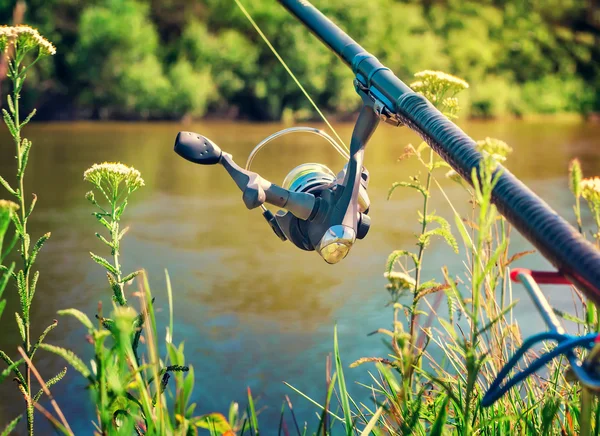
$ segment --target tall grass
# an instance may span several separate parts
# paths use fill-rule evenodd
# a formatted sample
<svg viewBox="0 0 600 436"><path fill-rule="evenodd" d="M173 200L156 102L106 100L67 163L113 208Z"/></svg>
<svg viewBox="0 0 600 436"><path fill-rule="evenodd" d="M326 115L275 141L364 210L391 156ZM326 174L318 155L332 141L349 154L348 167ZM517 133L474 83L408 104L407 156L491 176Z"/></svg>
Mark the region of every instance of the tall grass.
<svg viewBox="0 0 600 436"><path fill-rule="evenodd" d="M70 350L43 342L56 323L51 324L34 344L30 336L29 313L38 277L32 266L49 233L32 246L26 224L36 201L26 202L24 178L31 142L22 137L22 129L33 115L20 122L19 96L28 68L53 50L52 46L31 28L0 28L0 50L9 46L13 53L9 68L13 89L3 116L16 145L16 186L0 177L0 182L16 202L0 200L0 298L12 279L20 296L21 311L15 315L22 341L19 359L0 353L7 366L0 374L0 382L13 373L25 400L29 435L33 434L34 407L62 434L74 434L49 388L65 376L66 369L46 382L38 374L33 357L38 348L62 357L85 381L97 414L90 432L100 435L196 435L199 431L213 435L250 435L269 434L328 435L447 434L470 435L557 434L600 433L600 404L572 378L564 360L556 358L541 374L527 379L488 408L482 407L483 394L523 340L513 313L514 302L508 273L512 263L530 252L509 254L510 227L491 202L491 194L498 179L497 162L506 160L511 150L506 143L489 137L476 143L486 158L471 175L472 186L465 183L424 144L407 146L402 158L419 160L424 172L392 185L390 197L400 188L415 189L424 200L417 214L417 233L414 247L404 247L391 253L384 269L391 308L391 324L378 330L389 347L387 354L366 356L349 365L353 368L375 365L369 372L371 383L363 385L371 404L349 396L349 367L340 354L336 328L333 335L333 359L328 360L322 398L314 399L302 394L302 390L288 385L298 401L310 401L319 415L313 422L299 422L289 397L284 398L278 422L261 422L260 409L249 389L244 408L234 401L226 413L198 414L191 400L195 382L194 367L186 360L184 341L175 341L172 291L169 276L165 275L165 292L154 298L144 271L123 271L127 229L120 226L135 192L145 186L140 172L120 163L95 164L83 174L93 189L85 195L99 228L91 260L106 272L111 304L99 303L95 319L74 308L60 310L59 315L77 318L93 352L93 359L86 363ZM575 219L581 232L600 245L600 178L584 178L577 160L570 165L570 186L575 198ZM418 74L412 89L422 93L449 118L458 118L460 92L469 86L461 79L439 72L425 71ZM467 190L471 205L469 216L460 216L454 207L451 221L430 210L433 195L446 196L437 177L443 171ZM454 271L441 267L442 284L424 275L430 269L428 251L436 238L445 242L457 255L464 255L464 269ZM564 319L578 323L580 332L599 331L600 321L596 308L573 289L584 308L583 319L557 311ZM581 198L585 200L597 228L589 233L583 226ZM168 308L169 324L159 328L155 314L157 307ZM22 266L4 263L14 246L19 246ZM52 410L47 410L38 403L43 394L51 400ZM542 349L527 353L521 365L527 365ZM19 416L1 433L6 436L18 425ZM22 64L33 49L37 55L32 63ZM42 389L32 393L32 373ZM0 317L6 303L0 299Z"/></svg>

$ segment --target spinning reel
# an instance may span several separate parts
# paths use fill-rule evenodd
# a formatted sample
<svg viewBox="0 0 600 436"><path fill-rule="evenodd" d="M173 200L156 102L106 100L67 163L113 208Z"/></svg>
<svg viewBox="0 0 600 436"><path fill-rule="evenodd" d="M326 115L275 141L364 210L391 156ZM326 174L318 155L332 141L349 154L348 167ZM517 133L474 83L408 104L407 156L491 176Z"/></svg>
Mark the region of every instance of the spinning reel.
<svg viewBox="0 0 600 436"><path fill-rule="evenodd" d="M308 251L316 250L327 263L334 264L345 258L356 240L366 237L370 227L369 209L370 203L367 192L369 173L363 166L365 145L379 123L379 118L371 106L365 106L360 113L352 137L349 154L330 136L317 129L298 127L282 130L270 136L257 145L248 158L245 168L241 168L233 160L231 155L223 151L211 140L199 134L191 132L180 132L177 136L174 149L180 156L194 163L205 165L221 164L229 174L242 192L242 199L248 209L262 208L264 217L278 237L283 241L288 240L301 249ZM316 134L327 140L348 162L337 175L324 165L317 163L305 163L291 170L279 187L250 170L251 163L259 150L276 138L287 134L305 132ZM274 215L265 207L265 203L283 208Z"/></svg>

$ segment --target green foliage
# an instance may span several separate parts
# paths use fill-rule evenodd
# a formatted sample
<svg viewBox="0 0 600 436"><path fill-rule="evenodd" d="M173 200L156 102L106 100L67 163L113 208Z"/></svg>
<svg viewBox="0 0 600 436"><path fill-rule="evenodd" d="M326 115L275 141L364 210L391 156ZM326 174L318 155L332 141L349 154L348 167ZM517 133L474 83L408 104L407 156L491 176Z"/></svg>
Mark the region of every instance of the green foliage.
<svg viewBox="0 0 600 436"><path fill-rule="evenodd" d="M201 116L208 111L257 119L279 119L284 115L298 118L314 115L305 98L232 1L206 0L200 3L178 0L163 2L144 0L96 0L88 3L69 0L30 0L25 18L48 33L60 45L62 53L51 62L33 68L27 100L39 100L43 92L57 98L44 99L43 113L50 117L54 108L64 116L64 107L74 108L78 116L108 118L179 118L186 115ZM599 6L579 1L522 2L510 0L473 1L345 0L336 2L317 0L313 3L405 81L416 71L427 69L450 71L477 85L465 92L463 103L467 114L487 117L571 111L586 113L599 110L600 62L599 29L594 20ZM353 74L286 12L278 3L267 0L244 2L255 20L322 109L343 114L356 110L359 100L351 86ZM0 17L10 22L14 1L0 5ZM40 79L54 75L51 81Z"/></svg>

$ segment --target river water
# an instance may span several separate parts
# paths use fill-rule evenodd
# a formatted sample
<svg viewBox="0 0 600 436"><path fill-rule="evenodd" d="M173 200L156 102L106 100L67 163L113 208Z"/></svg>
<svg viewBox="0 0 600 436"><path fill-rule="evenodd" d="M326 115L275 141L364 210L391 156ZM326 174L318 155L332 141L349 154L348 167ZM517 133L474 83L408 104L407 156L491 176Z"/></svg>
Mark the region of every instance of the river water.
<svg viewBox="0 0 600 436"><path fill-rule="evenodd" d="M90 189L82 179L83 171L96 162L119 161L140 169L147 186L135 193L123 221L132 228L122 243L124 270L147 269L155 298L160 332L164 332L168 317L164 271L168 269L174 288L175 342L184 341L188 362L195 367L196 385L193 395L199 413L225 412L233 399L245 405L246 387L250 387L257 400L264 435L276 433L281 405L287 394L291 398L297 418L315 428L317 409L283 384L284 380L320 402L325 397L325 361L333 346L333 328L337 322L342 359L345 365L362 356L386 356L387 350L379 337L366 335L379 327L389 327L392 319L382 273L387 256L393 249L413 249L421 200L412 190L398 190L390 201L385 200L390 185L422 171L416 160L397 161L407 143L419 144L418 138L407 130L381 125L366 150L366 165L372 175L370 188L372 227L366 239L357 243L346 260L335 266L328 265L315 253L303 252L277 239L258 212L245 210L239 191L221 167L201 167L185 161L172 152L173 142L178 130L193 130L210 137L242 165L254 145L283 125L210 122L188 125L169 124L80 123L34 124L26 132L34 144L25 189L38 195L38 205L30 221L34 237L51 230L52 237L38 258L41 276L32 310L33 338L57 317L56 310L75 306L93 318L99 300L111 304L103 270L89 259L89 250L102 254L104 248L93 234L100 230L83 195ZM586 175L600 174L600 126L581 122L546 120L542 121L468 122L461 126L475 139L491 136L501 138L515 149L506 166L563 215L572 220L572 203L566 175L570 158L580 157ZM303 162L322 161L337 172L344 162L325 142L312 135L286 136L259 154L252 169L279 184L290 169ZM73 370L52 390L76 434L91 434L94 415L83 380ZM88 362L92 355L82 327L75 321L62 319L46 341L71 348ZM456 255L441 243L433 243L426 256L425 278L440 278L440 268L447 264L454 273L460 272L463 255ZM10 287L7 291L9 303L0 322L0 347L13 357L19 342L13 314L17 306L16 292ZM0 386L0 428L22 410L23 402L10 379ZM544 327L523 291L515 286L514 296L521 300L514 312L526 335ZM356 400L369 404L369 392L355 382L369 382L367 368L346 369L346 379ZM0 175L13 177L13 147L6 134L0 138ZM553 306L573 312L572 294L561 287L547 289ZM41 351L36 356L38 368L47 376L58 372L65 363ZM462 189L439 173L439 180L453 202L464 209L468 200ZM431 209L453 221L449 204L435 191ZM535 254L516 264L547 269L547 262ZM511 254L531 247L514 233ZM39 434L47 434L48 427L40 414L37 418ZM352 125L341 124L338 132L349 140Z"/></svg>

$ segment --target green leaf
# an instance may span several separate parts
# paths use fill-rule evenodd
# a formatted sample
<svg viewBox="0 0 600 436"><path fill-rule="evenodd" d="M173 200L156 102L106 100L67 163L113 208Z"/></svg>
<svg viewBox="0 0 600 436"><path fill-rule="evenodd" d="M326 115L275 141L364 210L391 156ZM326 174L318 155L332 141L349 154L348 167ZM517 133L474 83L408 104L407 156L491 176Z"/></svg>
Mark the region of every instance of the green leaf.
<svg viewBox="0 0 600 436"><path fill-rule="evenodd" d="M20 128L22 128L31 121L31 120L36 113L36 109L34 108L32 111L20 125Z"/></svg>
<svg viewBox="0 0 600 436"><path fill-rule="evenodd" d="M508 240L504 239L500 245L496 249L486 264L483 274L484 277L489 275L494 266L498 263L498 260L501 254L505 252L508 245Z"/></svg>
<svg viewBox="0 0 600 436"><path fill-rule="evenodd" d="M27 325L29 321L28 317L29 311L29 299L27 287L23 270L20 270L17 274L17 287L23 315L24 319L24 323Z"/></svg>
<svg viewBox="0 0 600 436"><path fill-rule="evenodd" d="M20 236L16 233L15 232L12 239L9 243L4 251L0 253L0 265L1 267L1 262L5 261L4 260L13 249L18 241L19 237Z"/></svg>
<svg viewBox="0 0 600 436"><path fill-rule="evenodd" d="M7 109L2 109L3 117L4 120L7 127L9 131L13 137L17 137L18 136L18 132L16 128L13 120L10 115L6 110Z"/></svg>
<svg viewBox="0 0 600 436"><path fill-rule="evenodd" d="M396 188L401 187L411 188L416 190L420 192L423 196L425 198L427 198L429 194L428 193L426 189L422 185L414 183L408 182L394 182L388 192L387 199L389 200L396 189Z"/></svg>
<svg viewBox="0 0 600 436"><path fill-rule="evenodd" d="M92 215L94 215L102 225L110 231L112 231L112 229L111 225L105 218L106 215L107 217L107 214L97 212L93 212Z"/></svg>
<svg viewBox="0 0 600 436"><path fill-rule="evenodd" d="M105 237L101 235L97 232L95 234L97 238L98 238L106 245L112 249L114 248L114 244L106 239Z"/></svg>
<svg viewBox="0 0 600 436"><path fill-rule="evenodd" d="M0 177L0 184L11 194L16 196L17 193L16 192L5 179L1 176Z"/></svg>
<svg viewBox="0 0 600 436"><path fill-rule="evenodd" d="M20 421L22 419L23 415L19 415L5 427L0 436L10 436L17 425Z"/></svg>
<svg viewBox="0 0 600 436"><path fill-rule="evenodd" d="M337 324L334 329L334 355L336 368L336 372L338 375L338 387L340 391L340 400L344 414L346 433L347 436L353 436L353 427L351 414L346 386L343 372L343 368L340 355L339 348L337 330Z"/></svg>
<svg viewBox="0 0 600 436"><path fill-rule="evenodd" d="M16 320L21 337L24 342L26 341L25 327L22 319L18 312L15 312L15 314Z"/></svg>
<svg viewBox="0 0 600 436"><path fill-rule="evenodd" d="M6 305L6 300L0 300L0 319L2 315L5 307Z"/></svg>
<svg viewBox="0 0 600 436"><path fill-rule="evenodd" d="M29 259L29 266L33 265L34 264L38 254L41 249L46 241L50 238L51 234L52 233L48 232L38 239L33 248L31 253L31 257Z"/></svg>
<svg viewBox="0 0 600 436"><path fill-rule="evenodd" d="M62 316L71 316L75 318L81 322L88 330L93 330L94 326L92 322L87 315L77 309L71 308L57 311L58 314Z"/></svg>
<svg viewBox="0 0 600 436"><path fill-rule="evenodd" d="M24 235L24 230L19 217L18 214L12 214L12 219L13 223L15 226L16 231L20 236Z"/></svg>
<svg viewBox="0 0 600 436"><path fill-rule="evenodd" d="M361 433L361 436L368 436L373 430L383 411L383 407L379 407L376 412L369 421Z"/></svg>
<svg viewBox="0 0 600 436"><path fill-rule="evenodd" d="M91 372L81 359L71 351L60 347L48 344L41 344L40 347L46 351L50 352L59 356L66 360L72 367L86 378L92 381L94 380L91 377Z"/></svg>
<svg viewBox="0 0 600 436"><path fill-rule="evenodd" d="M444 400L443 400L439 411L433 424L431 428L430 436L443 436L444 427L447 421L447 417L449 397L445 396Z"/></svg>
<svg viewBox="0 0 600 436"><path fill-rule="evenodd" d="M194 418L192 422L197 427L205 429L210 429L217 432L219 434L223 434L229 432L233 432L232 428L225 416L219 413L212 413L210 414L204 415Z"/></svg>
<svg viewBox="0 0 600 436"><path fill-rule="evenodd" d="M258 421L252 396L250 387L248 387L247 390L248 401L251 426L251 430L254 429L254 431L258 434L259 432Z"/></svg>
<svg viewBox="0 0 600 436"><path fill-rule="evenodd" d="M21 165L17 173L17 178L21 178L25 171L28 163L29 154L32 144L32 142L25 138L22 139L21 150Z"/></svg>
<svg viewBox="0 0 600 436"><path fill-rule="evenodd" d="M553 308L553 312L558 316L568 321L574 322L581 325L585 325L586 321L583 319L577 317L568 313L555 308Z"/></svg>
<svg viewBox="0 0 600 436"><path fill-rule="evenodd" d="M33 346L29 354L30 359L33 359L33 357L38 348L42 345L43 341L50 331L51 331L57 326L58 322L57 320L53 320L55 321L47 327L42 333L35 344Z"/></svg>
<svg viewBox="0 0 600 436"><path fill-rule="evenodd" d="M239 404L236 402L232 402L229 408L228 418L228 422L235 423L237 420L239 413ZM187 412L186 410L186 415L192 416L190 412L189 414L189 408ZM194 404L191 406L195 406L195 402Z"/></svg>
<svg viewBox="0 0 600 436"><path fill-rule="evenodd" d="M10 113L14 113L15 111L15 110L12 97L9 92L9 94L7 94L7 100Z"/></svg>
<svg viewBox="0 0 600 436"><path fill-rule="evenodd" d="M188 374L185 376L183 384L183 397L184 401L183 406L187 405L191 397L195 382L195 376L193 367L190 366Z"/></svg>
<svg viewBox="0 0 600 436"><path fill-rule="evenodd" d="M474 251L475 250L472 239L469 235L467 230L461 218L458 214L455 214L455 223L467 248L472 251Z"/></svg>
<svg viewBox="0 0 600 436"><path fill-rule="evenodd" d="M418 266L418 258L416 254L409 252L405 250L394 250L388 257L386 263L385 272L392 273L395 262L400 258L405 256L409 257L414 261L415 267Z"/></svg>
<svg viewBox="0 0 600 436"><path fill-rule="evenodd" d="M33 276L31 280L30 287L30 291L29 296L30 294L30 299L33 299L36 289L39 278L39 271L36 271Z"/></svg>
<svg viewBox="0 0 600 436"><path fill-rule="evenodd" d="M54 377L49 380L45 382L48 389L52 386L54 385L62 379L66 375L67 369L65 366L64 369ZM38 392L34 397L33 402L37 403L44 391L45 390L41 389Z"/></svg>
<svg viewBox="0 0 600 436"><path fill-rule="evenodd" d="M120 219L120 218L124 212L126 207L127 207L128 202L126 199L117 209L115 212L115 215L117 220ZM128 231L125 228L124 232Z"/></svg>
<svg viewBox="0 0 600 436"><path fill-rule="evenodd" d="M446 332L455 340L458 338L456 331L451 323L442 318L439 318L438 320Z"/></svg>
<svg viewBox="0 0 600 436"><path fill-rule="evenodd" d="M13 274L15 266L15 263L12 263L10 267L6 268L6 267L2 268L3 273L0 277L0 297L2 296L10 278Z"/></svg>
<svg viewBox="0 0 600 436"><path fill-rule="evenodd" d="M142 271L140 270L133 272L122 278L120 283L126 283L138 276Z"/></svg>
<svg viewBox="0 0 600 436"><path fill-rule="evenodd" d="M9 366L4 369L0 375L0 383L14 370L15 374L19 379L23 385L27 385L25 380L21 373L18 369L18 367L25 362L22 358L15 362L13 362L11 358L2 351L0 349L0 358Z"/></svg>
<svg viewBox="0 0 600 436"><path fill-rule="evenodd" d="M118 272L116 268L105 259L101 257L94 254L94 253L90 252L91 258L97 263L102 266L110 272L115 276L118 276Z"/></svg>
<svg viewBox="0 0 600 436"><path fill-rule="evenodd" d="M30 216L34 209L36 204L37 204L37 200L38 198L36 194L32 194L32 201L26 214L26 218L28 218Z"/></svg>

